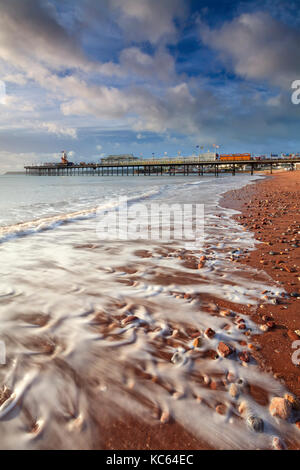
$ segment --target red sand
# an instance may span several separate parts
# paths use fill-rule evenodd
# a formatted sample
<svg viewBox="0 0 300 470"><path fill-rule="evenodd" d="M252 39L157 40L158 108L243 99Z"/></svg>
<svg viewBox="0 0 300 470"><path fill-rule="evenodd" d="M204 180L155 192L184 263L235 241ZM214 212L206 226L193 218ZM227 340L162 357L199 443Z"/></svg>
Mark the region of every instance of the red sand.
<svg viewBox="0 0 300 470"><path fill-rule="evenodd" d="M251 184L239 190L229 191L220 202L222 206L238 209L243 213L235 217L246 229L255 233L255 237L264 243L257 245L257 249L245 257L240 258L237 262L251 265L261 271L265 271L289 293L299 292L299 260L300 248L295 246L299 244L300 221L299 216L299 192L300 172L295 171L277 174L271 178ZM300 329L300 321L299 312L300 300L293 296L281 300L279 305L260 305L255 309L235 304L206 295L201 297L202 302L208 306L215 305L220 309L232 308L237 312L248 315L257 323L264 324L268 321L273 322L268 332L251 338L251 342L260 347L253 346L251 353L263 370L273 373L274 377L285 382L288 389L296 395L300 396L299 367L293 364L291 357L293 353L292 344L294 340L300 339L294 331ZM149 426L129 416L125 419L122 413L119 421L102 423L102 441L105 449L210 449L209 445L192 436L176 422ZM263 390L250 386L250 394L260 404L268 406L268 394ZM288 446L295 449L295 443ZM140 253L141 257L148 256L144 253ZM269 254L270 250L279 254Z"/></svg>
<svg viewBox="0 0 300 470"><path fill-rule="evenodd" d="M239 262L249 264L259 270L263 269L289 293L300 293L300 216L300 171L293 172L281 172L272 177L247 186L237 191L231 191L225 195L221 204L224 206L240 210L243 214L235 217L245 228L255 233L255 238L263 243L257 245L257 249ZM258 306L255 313L250 316L258 323L265 323L264 315L268 315L275 324L269 331L255 338L261 347L260 352L256 354L256 359L264 370L271 371L275 376L284 381L291 392L300 397L300 371L299 366L294 365L291 357L294 351L292 347L293 341L300 340L294 330L300 330L300 298L290 297L278 305Z"/></svg>

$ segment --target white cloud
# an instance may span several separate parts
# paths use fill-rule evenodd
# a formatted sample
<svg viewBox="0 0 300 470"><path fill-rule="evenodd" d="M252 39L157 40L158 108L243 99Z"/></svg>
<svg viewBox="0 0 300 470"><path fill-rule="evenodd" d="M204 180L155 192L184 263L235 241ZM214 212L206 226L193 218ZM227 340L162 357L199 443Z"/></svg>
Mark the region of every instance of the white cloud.
<svg viewBox="0 0 300 470"><path fill-rule="evenodd" d="M1 170L0 170L2 174L8 171L24 171L24 166L32 164L49 162L55 159L60 158L60 154L38 152L40 153L30 152L12 152L0 150L0 154Z"/></svg>
<svg viewBox="0 0 300 470"><path fill-rule="evenodd" d="M4 81L0 80L0 104L6 104L6 86Z"/></svg>
<svg viewBox="0 0 300 470"><path fill-rule="evenodd" d="M172 82L178 78L175 69L175 60L166 50L160 47L153 55L147 54L137 47L131 47L129 48L123 49L120 55L120 64L125 73L130 76L135 75L144 79L157 81L158 79L164 81L170 81Z"/></svg>
<svg viewBox="0 0 300 470"><path fill-rule="evenodd" d="M177 37L177 30L174 19L183 19L187 11L187 6L185 0L125 0L110 0L109 4L115 11L118 16L118 22L123 29L127 37L136 41L149 41L154 44L161 43L164 41L173 42Z"/></svg>
<svg viewBox="0 0 300 470"><path fill-rule="evenodd" d="M63 19L59 7L57 11L51 7L56 2L36 0L0 0L0 57L1 77L6 80L9 93L1 110L0 131L12 135L15 130L23 130L30 141L53 141L53 149L57 148L53 136L70 140L77 138L77 129L81 129L80 136L85 137L90 129L104 129L133 130L137 140L145 146L146 138L142 132L151 132L171 135L170 141L175 144L174 133L197 136L197 142L216 142L216 136L221 139L242 139L246 136L276 135L285 116L290 116L282 96L276 95L276 89L264 94L246 91L234 83L235 88L231 88L231 79L224 85L214 86L214 80L179 75L176 70L175 54L170 52L167 46L178 39L178 20L184 20L187 2L180 0L103 0L79 0L73 8L73 0L66 1ZM265 13L243 15L215 29L202 24L200 34L205 43L217 51L229 67L246 79L269 80L275 84L285 84L299 69L298 32L279 23ZM78 31L66 19L68 9L77 10L80 5L80 12L95 7L100 16L105 9L107 16L107 28L113 27L117 29L118 46L114 49L114 57L119 57L119 63L101 61L101 52L108 46L97 43L86 22L79 23ZM96 143L91 138L89 156L94 152ZM296 106L290 113L296 113ZM97 152L104 150L99 146Z"/></svg>
<svg viewBox="0 0 300 470"><path fill-rule="evenodd" d="M6 78L15 83L24 84L28 77L35 80L37 73L47 74L47 72L56 70L61 71L67 68L79 69L86 72L102 73L106 75L118 75L123 74L117 64L96 62L89 59L85 54L78 39L80 35L76 31L72 34L62 27L55 16L50 3L37 0L12 0L0 2L0 58L6 62L22 69L21 73L9 73Z"/></svg>
<svg viewBox="0 0 300 470"><path fill-rule="evenodd" d="M15 83L16 84L20 85L24 85L27 83L27 79L25 75L26 74L19 73L15 73L13 74L7 74L2 77L5 82Z"/></svg>
<svg viewBox="0 0 300 470"><path fill-rule="evenodd" d="M227 63L229 67L233 66L235 72L239 75L248 79L268 80L274 84L289 88L292 81L296 78L300 76L300 51L299 47L300 37L300 31L290 26L284 24L272 18L268 13L260 12L248 14L243 14L217 29L211 29L201 22L199 30L200 35L204 43L220 52L221 56Z"/></svg>
<svg viewBox="0 0 300 470"><path fill-rule="evenodd" d="M42 122L36 124L37 128L42 130L46 130L48 133L55 134L59 136L65 136L73 138L71 139L76 139L77 137L77 133L76 129L63 127L56 123L52 122Z"/></svg>
<svg viewBox="0 0 300 470"><path fill-rule="evenodd" d="M0 104L4 105L4 106L12 112L21 112L26 113L34 111L35 107L36 106L32 103L28 101L18 97L14 95L9 95L5 93L5 88L4 90L4 94L0 93Z"/></svg>
<svg viewBox="0 0 300 470"><path fill-rule="evenodd" d="M11 79L13 68L17 73L15 82L23 83L28 79L37 83L52 94L61 104L60 108L64 116L81 115L94 116L103 120L129 118L135 123L134 128L160 131L167 126L164 121L168 116L169 105L165 103L163 97L159 97L143 87L137 88L122 89L89 83L89 74L93 74L97 71L106 74L131 75L132 73L150 82L156 77L174 84L175 70L174 59L161 45L152 57L136 47L125 48L120 55L120 64L94 62L86 57L76 38L62 28L48 4L27 0L25 5L24 0L12 0L7 3L0 3L0 58L8 64L10 70L6 78ZM148 0L127 0L126 7L117 0L111 0L109 4L111 8L120 10L120 21L123 27L130 21L131 27L137 26L144 35L151 31L153 43L164 36L172 37L176 30L174 18L182 15L185 9L182 0L162 0L154 5ZM63 135L76 138L76 129L43 120L35 127L57 135ZM71 74L66 75L56 73L67 68L74 68Z"/></svg>

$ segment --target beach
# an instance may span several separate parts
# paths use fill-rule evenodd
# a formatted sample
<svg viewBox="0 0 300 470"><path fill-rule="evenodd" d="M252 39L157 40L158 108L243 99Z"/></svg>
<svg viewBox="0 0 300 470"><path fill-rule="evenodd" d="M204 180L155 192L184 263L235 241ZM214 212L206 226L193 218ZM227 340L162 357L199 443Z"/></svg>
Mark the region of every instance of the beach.
<svg viewBox="0 0 300 470"><path fill-rule="evenodd" d="M274 449L300 449L299 430L300 426L299 415L300 382L299 366L292 362L292 343L300 339L300 325L298 316L300 296L299 287L299 235L300 231L299 208L299 190L300 172L277 172L276 174L237 190L226 193L220 201L220 206L234 209L241 212L233 216L245 229L254 232L257 243L254 250L242 256L235 257L232 262L252 266L256 271L255 276L264 278L264 272L285 291L273 299L263 287L261 291L261 301L255 306L240 305L222 300L217 296L206 296L200 300L206 304L206 311L215 316L222 316L238 324L246 336L239 343L245 348L239 357L243 366L247 367L249 362L255 361L261 370L287 387L284 396L294 403L294 416L287 418L294 431L286 434L270 436L269 445L257 448ZM142 449L214 449L213 441L208 438L206 442L189 433L169 416L168 422L146 429L141 422L126 419L126 426L121 420L114 423L114 432L108 442L108 449L133 449L137 444ZM269 408L273 394L268 388L268 384L263 388L250 381L236 388L236 377L230 371L215 377L203 376L203 383L212 393L227 389L235 399L241 393L248 395L263 408ZM214 412L225 415L228 402L224 399L218 404L215 399L215 410L209 401L205 404ZM262 329L258 334L252 334L251 328L244 327L247 316ZM189 330L189 335L196 345L203 332ZM192 302L198 296L180 292L177 296ZM242 416L245 412L246 402L240 401L239 412ZM135 429L132 443L128 442L128 435L133 427ZM195 396L199 403L206 403L204 398ZM282 417L276 416L280 431ZM210 350L210 359L214 358L215 350ZM190 255L186 254L181 257L188 259ZM177 397L179 399L185 397L183 393ZM203 267L206 260L203 256ZM195 350L189 352L196 355Z"/></svg>
<svg viewBox="0 0 300 470"><path fill-rule="evenodd" d="M257 323L266 324L265 315L274 323L265 334L255 338L261 348L256 357L262 367L284 381L292 392L300 397L300 380L299 369L291 360L293 342L299 340L299 336L294 332L300 329L299 317L300 295L299 285L300 277L300 222L299 213L300 171L280 172L264 180L248 186L240 191L227 193L222 202L225 206L233 207L243 212L235 218L248 230L254 231L256 240L260 242L254 251L240 261L265 272L283 287L288 295L279 300L277 305L268 305L260 304L255 312L251 314Z"/></svg>
<svg viewBox="0 0 300 470"><path fill-rule="evenodd" d="M299 135L300 107L299 2L239 0L229 2L173 0L25 0L0 1L0 450L99 450L107 465L196 464L197 450L300 450L300 156ZM196 458L191 462L179 455L181 450Z"/></svg>
<svg viewBox="0 0 300 470"><path fill-rule="evenodd" d="M0 303L2 334L7 350L7 362L0 370L2 384L0 410L0 428L3 448L56 449L248 449L299 448L297 397L298 367L291 362L292 342L297 338L298 266L298 241L297 202L299 172L286 172L269 177L242 175L220 177L159 179L144 178L139 186L134 187L131 180L125 180L124 188L112 178L103 179L51 178L19 180L23 201L23 221L16 223L20 218L18 196L1 229L1 273L3 279ZM130 188L131 204L173 203L200 202L205 205L205 236L200 249L180 241L99 239L96 228L103 219L103 208L118 206L118 195ZM69 200L67 213L61 201L66 183L74 193L74 199ZM285 241L277 247L278 221ZM269 411L276 396L282 409ZM100 209L94 205L105 192L108 196L101 202ZM275 245L257 244L257 238ZM39 213L32 221L32 208ZM32 191L36 199L32 207Z"/></svg>
<svg viewBox="0 0 300 470"><path fill-rule="evenodd" d="M237 210L242 214L233 216L245 229L254 232L257 242L256 249L245 256L238 257L232 262L250 265L257 270L258 276L261 271L265 272L284 289L286 295L282 295L276 303L268 304L268 292L262 289L262 299L255 309L240 306L239 312L250 317L256 324L261 326L264 332L258 335L251 335L250 343L248 342L249 353L262 370L287 386L289 398L294 397L300 399L300 354L298 354L298 366L292 362L293 349L292 344L298 340L298 350L300 343L300 329L299 312L300 292L299 287L300 275L300 221L299 217L300 205L300 172L284 172L280 171L271 176L266 173L265 179L237 190L226 193L220 201L221 206ZM138 430L137 434L148 438L142 448L177 449L213 449L207 442L200 441L189 435L175 423L169 423L167 437L161 424L154 432ZM212 310L226 316L234 304L212 296L206 298ZM267 407L270 403L268 391L250 384L248 392L260 405ZM298 438L287 445L283 440L273 442L271 449L300 449L299 432ZM296 428L300 429L299 414L291 421ZM213 382L209 386L213 389L222 387L222 383ZM116 448L119 437L117 433L117 439L110 448ZM128 441L124 440L122 448L127 449ZM225 385L231 384L227 377L224 381ZM299 403L295 409L299 410Z"/></svg>

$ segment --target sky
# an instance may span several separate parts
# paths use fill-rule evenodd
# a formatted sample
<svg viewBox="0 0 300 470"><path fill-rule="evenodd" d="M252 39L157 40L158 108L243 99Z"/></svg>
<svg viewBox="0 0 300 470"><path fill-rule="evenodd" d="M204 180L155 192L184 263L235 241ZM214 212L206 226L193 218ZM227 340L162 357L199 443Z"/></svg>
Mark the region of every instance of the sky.
<svg viewBox="0 0 300 470"><path fill-rule="evenodd" d="M244 1L158 0L0 0L0 172L22 168L26 164L58 161L61 150L66 150L71 161L97 162L100 158L109 154L132 153L138 157L190 155L198 151L198 146L210 151L218 144L220 153L237 152L251 152L257 154L300 151L300 106L292 103L292 82L300 79L300 2L276 0Z"/></svg>

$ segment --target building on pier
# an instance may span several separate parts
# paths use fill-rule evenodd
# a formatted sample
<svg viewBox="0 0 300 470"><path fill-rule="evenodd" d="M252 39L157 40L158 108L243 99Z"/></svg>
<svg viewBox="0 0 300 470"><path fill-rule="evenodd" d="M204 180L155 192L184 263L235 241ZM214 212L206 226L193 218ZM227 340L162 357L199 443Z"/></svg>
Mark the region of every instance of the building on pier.
<svg viewBox="0 0 300 470"><path fill-rule="evenodd" d="M125 162L136 161L140 159L132 154L121 154L119 155L109 155L108 157L104 157L101 159L101 163L104 164L115 164Z"/></svg>
<svg viewBox="0 0 300 470"><path fill-rule="evenodd" d="M206 152L204 153L200 153L198 157L200 162L203 161L213 161L217 160L217 153L213 152Z"/></svg>

